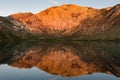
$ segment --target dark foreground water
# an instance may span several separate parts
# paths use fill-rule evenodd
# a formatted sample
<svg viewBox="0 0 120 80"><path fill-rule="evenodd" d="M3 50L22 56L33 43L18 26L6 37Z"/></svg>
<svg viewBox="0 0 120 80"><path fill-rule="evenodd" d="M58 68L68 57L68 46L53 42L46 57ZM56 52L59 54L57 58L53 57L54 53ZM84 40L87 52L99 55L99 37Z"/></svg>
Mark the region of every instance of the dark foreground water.
<svg viewBox="0 0 120 80"><path fill-rule="evenodd" d="M0 43L0 80L120 80L120 43L110 42L53 42L55 43L51 42L22 42L20 43Z"/></svg>

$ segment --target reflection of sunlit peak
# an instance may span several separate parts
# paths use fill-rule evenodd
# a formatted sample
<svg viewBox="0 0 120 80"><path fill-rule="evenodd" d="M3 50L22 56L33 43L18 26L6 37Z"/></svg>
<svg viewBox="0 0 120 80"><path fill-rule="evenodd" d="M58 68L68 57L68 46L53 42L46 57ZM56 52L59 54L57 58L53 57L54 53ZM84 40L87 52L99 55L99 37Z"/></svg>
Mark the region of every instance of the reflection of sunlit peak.
<svg viewBox="0 0 120 80"><path fill-rule="evenodd" d="M48 44L43 43L41 44L37 43L37 45L33 45L32 43L31 47L29 43L29 47L25 48L25 46L19 46L18 49L15 46L15 52L13 47L10 54L10 55L13 54L15 55L16 51L16 49L18 53L25 53L21 57L16 59L16 57L20 56L20 54L16 54L16 56L14 56L9 60L12 60L8 63L12 66L20 68L28 68L37 67L49 73L54 74L65 76L76 76L85 74L89 74L97 72L100 72L109 74L113 74L117 76L120 76L120 57L119 59L120 53L120 46L119 44L111 43L90 43L86 42L82 43L77 43L73 42L75 43L61 44L57 43L48 43ZM114 50L116 50L116 53L114 53ZM19 49L20 47L24 49ZM3 58L2 61L4 60Z"/></svg>

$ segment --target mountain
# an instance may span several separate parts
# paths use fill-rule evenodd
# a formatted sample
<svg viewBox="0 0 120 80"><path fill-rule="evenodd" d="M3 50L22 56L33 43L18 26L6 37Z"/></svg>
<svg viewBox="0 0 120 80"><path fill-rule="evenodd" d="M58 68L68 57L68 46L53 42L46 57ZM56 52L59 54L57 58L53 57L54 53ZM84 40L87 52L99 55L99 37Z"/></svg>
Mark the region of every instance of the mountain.
<svg viewBox="0 0 120 80"><path fill-rule="evenodd" d="M60 6L55 6L47 9L43 11L36 14L30 13L21 13L13 14L9 16L8 17L16 20L23 24L27 30L29 32L32 34L37 35L37 37L49 39L51 38L60 39L64 38L66 39L83 40L119 40L120 38L120 4L116 5L115 6L101 9L97 9L89 7L78 6L73 4L69 4L69 5L64 4Z"/></svg>

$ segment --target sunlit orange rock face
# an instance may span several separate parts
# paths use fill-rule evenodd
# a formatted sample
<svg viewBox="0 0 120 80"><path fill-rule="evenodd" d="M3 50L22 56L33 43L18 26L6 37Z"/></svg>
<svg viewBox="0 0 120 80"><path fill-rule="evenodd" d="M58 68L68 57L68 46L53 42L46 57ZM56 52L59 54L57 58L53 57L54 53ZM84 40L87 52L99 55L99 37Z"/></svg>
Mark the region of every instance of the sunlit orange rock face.
<svg viewBox="0 0 120 80"><path fill-rule="evenodd" d="M32 13L21 13L10 15L14 18L19 20L24 23L29 27L31 26L35 28L36 28L36 30L32 29L31 31L36 31L43 30L47 32L52 34L53 32L54 34L57 33L59 34L60 33L64 34L69 32L76 28L78 28L79 25L80 27L80 23L81 23L88 18L92 18L99 14L99 10L90 8L88 7L82 7L71 4L72 5L63 5L59 7L60 6L53 7L39 13L33 15ZM38 24L37 22L38 20Z"/></svg>
<svg viewBox="0 0 120 80"><path fill-rule="evenodd" d="M26 54L20 59L16 61L15 61L10 65L12 66L20 68L33 68L31 67L35 66L49 73L58 75L67 76L76 76L80 75L91 74L97 72L101 72L106 73L113 74L117 76L120 76L120 68L119 61L120 61L119 57L112 57L114 56L112 55L116 56L116 55L110 52L110 53L99 48L93 48L89 46L83 46L79 45L82 47L66 46L60 45L56 45L52 47L34 47L29 50L27 50ZM119 56L120 54L117 54L117 56ZM78 46L77 44L76 46Z"/></svg>
<svg viewBox="0 0 120 80"><path fill-rule="evenodd" d="M39 32L40 31L36 28L40 27L40 21L34 14L30 13L20 13L12 15L12 17L18 20L23 23L25 24L23 25L27 25L26 26L29 30L30 31L35 31Z"/></svg>
<svg viewBox="0 0 120 80"><path fill-rule="evenodd" d="M119 4L113 7L106 8L102 9L97 9L89 7L85 7L79 6L73 4L67 5L64 4L64 5L52 7L36 14L28 13L21 13L10 15L12 17L24 23L28 28L31 32L35 32L40 34L44 34L58 36L72 36L74 35L76 37L82 35L93 35L101 33L105 33L105 38L108 33L109 30L114 31L114 28L119 28L120 24L120 6ZM113 32L112 32L112 33L116 34Z"/></svg>

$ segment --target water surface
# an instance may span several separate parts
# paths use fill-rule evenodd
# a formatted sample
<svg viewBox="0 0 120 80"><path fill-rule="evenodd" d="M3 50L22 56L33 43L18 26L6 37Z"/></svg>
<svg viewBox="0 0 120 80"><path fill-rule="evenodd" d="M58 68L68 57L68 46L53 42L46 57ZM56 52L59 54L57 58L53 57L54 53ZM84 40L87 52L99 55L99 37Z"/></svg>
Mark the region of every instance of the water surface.
<svg viewBox="0 0 120 80"><path fill-rule="evenodd" d="M120 80L120 45L119 43L111 42L89 42L85 41L87 42L50 42L31 42L11 43L0 43L0 80Z"/></svg>

